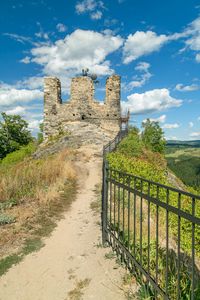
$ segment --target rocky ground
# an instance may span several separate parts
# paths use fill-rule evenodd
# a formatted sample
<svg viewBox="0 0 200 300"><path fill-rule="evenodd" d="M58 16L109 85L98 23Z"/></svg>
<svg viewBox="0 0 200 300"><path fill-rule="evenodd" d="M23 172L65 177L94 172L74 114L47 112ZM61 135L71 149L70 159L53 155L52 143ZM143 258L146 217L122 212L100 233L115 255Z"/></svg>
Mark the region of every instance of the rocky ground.
<svg viewBox="0 0 200 300"><path fill-rule="evenodd" d="M38 158L44 155L52 154L59 151L65 147L76 148L76 149L82 146L94 144L94 145L98 146L99 150L102 151L104 145L108 143L112 139L116 136L117 133L110 130L104 130L97 126L89 123L76 121L77 122L68 122L65 127L67 134L61 135L44 142L39 149L35 153L33 157Z"/></svg>

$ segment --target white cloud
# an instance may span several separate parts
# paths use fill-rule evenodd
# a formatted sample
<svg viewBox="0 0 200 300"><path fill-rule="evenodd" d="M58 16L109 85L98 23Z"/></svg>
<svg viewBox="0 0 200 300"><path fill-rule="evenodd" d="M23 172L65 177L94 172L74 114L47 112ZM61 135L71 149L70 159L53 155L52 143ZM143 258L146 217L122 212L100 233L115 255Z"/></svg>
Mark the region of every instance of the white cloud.
<svg viewBox="0 0 200 300"><path fill-rule="evenodd" d="M37 38L41 38L42 40L42 38L46 40L50 39L49 38L49 34L42 31L35 33L35 35Z"/></svg>
<svg viewBox="0 0 200 300"><path fill-rule="evenodd" d="M181 126L177 123L171 124L167 124L167 123L163 125L162 128L165 129L173 129L178 128Z"/></svg>
<svg viewBox="0 0 200 300"><path fill-rule="evenodd" d="M133 34L130 34L127 39L124 46L123 53L124 59L124 63L127 64L136 59L144 55L146 55L159 50L165 43L169 41L169 37L163 34L162 35L158 35L154 32L150 31L145 32L143 31L138 31Z"/></svg>
<svg viewBox="0 0 200 300"><path fill-rule="evenodd" d="M110 67L110 61L106 60L107 55L115 51L120 48L123 43L123 39L119 36L115 36L99 33L94 31L86 30L82 30L78 29L71 34L66 36L64 39L57 40L54 44L36 47L31 50L32 57L32 61L42 66L43 66L43 71L45 75L53 75L60 76L65 75L72 76L77 73L81 72L82 68L87 67L93 72L97 73L97 75L103 75L112 74L113 71Z"/></svg>
<svg viewBox="0 0 200 300"><path fill-rule="evenodd" d="M31 60L29 56L26 56L26 57L20 60L20 62L25 63L23 64L28 64L32 61Z"/></svg>
<svg viewBox="0 0 200 300"><path fill-rule="evenodd" d="M37 90L17 89L11 86L6 85L2 85L2 87L0 91L0 105L3 106L9 106L14 104L15 103L29 102L35 100L41 99L43 97L43 93L39 90Z"/></svg>
<svg viewBox="0 0 200 300"><path fill-rule="evenodd" d="M75 7L77 13L80 14L84 13L88 11L93 11L97 6L97 1L93 0L84 0L82 1L77 3Z"/></svg>
<svg viewBox="0 0 200 300"><path fill-rule="evenodd" d="M42 122L42 120L33 120L28 122L29 124L28 123L28 128L32 131L34 131L40 128L39 127L39 126Z"/></svg>
<svg viewBox="0 0 200 300"><path fill-rule="evenodd" d="M185 86L182 84L177 84L175 88L177 90L182 92L183 91L187 91L187 92L199 90L200 88L198 85L194 84L186 86Z"/></svg>
<svg viewBox="0 0 200 300"><path fill-rule="evenodd" d="M193 122L189 122L189 126L191 129L194 125L194 123Z"/></svg>
<svg viewBox="0 0 200 300"><path fill-rule="evenodd" d="M95 12L91 13L90 17L91 15L91 19L96 20L97 20L101 19L103 14L102 13L102 12L98 10Z"/></svg>
<svg viewBox="0 0 200 300"><path fill-rule="evenodd" d="M196 57L195 57L197 62L200 63L200 54L197 54Z"/></svg>
<svg viewBox="0 0 200 300"><path fill-rule="evenodd" d="M67 30L67 29L66 25L62 24L63 23L59 23L56 25L56 29L60 32L66 32Z"/></svg>
<svg viewBox="0 0 200 300"><path fill-rule="evenodd" d="M104 7L104 3L102 1L92 0L84 0L77 2L77 3L75 7L76 13L80 15L80 14L89 13L90 13L90 15L91 19L96 20L101 19L103 14L102 11L102 9L106 8Z"/></svg>
<svg viewBox="0 0 200 300"><path fill-rule="evenodd" d="M135 70L142 71L143 71L147 72L150 67L150 64L146 62L140 62L140 64L139 62L135 68Z"/></svg>
<svg viewBox="0 0 200 300"><path fill-rule="evenodd" d="M135 114L143 114L157 112L162 111L168 109L172 107L177 107L181 106L182 102L182 100L174 98L170 95L169 90L165 88L161 89L156 89L148 91L144 93L138 94L140 93L135 93L128 96L128 101L123 101L122 104L125 108L131 110L129 111Z"/></svg>
<svg viewBox="0 0 200 300"><path fill-rule="evenodd" d="M189 135L192 137L200 137L200 132L193 132Z"/></svg>
<svg viewBox="0 0 200 300"><path fill-rule="evenodd" d="M198 117L198 121L200 121L200 117Z"/></svg>
<svg viewBox="0 0 200 300"><path fill-rule="evenodd" d="M39 76L33 76L17 82L15 85L16 88L19 89L25 88L28 89L32 90L36 89L40 89L43 88L44 82L44 78Z"/></svg>
<svg viewBox="0 0 200 300"><path fill-rule="evenodd" d="M187 40L185 42L186 47L180 51L183 51L188 48L194 51L200 52L200 17L198 17L191 23L189 25L185 30L185 32L184 30L185 36L189 36ZM197 53L195 58L198 63L200 63L200 53Z"/></svg>
<svg viewBox="0 0 200 300"><path fill-rule="evenodd" d="M166 115L161 115L160 117L156 118L150 118L151 121L160 122L160 123L164 123L166 119Z"/></svg>
<svg viewBox="0 0 200 300"><path fill-rule="evenodd" d="M145 62L139 62L135 68L135 70L141 72L140 76L135 76L133 81L129 82L127 86L125 86L125 89L129 90L133 90L131 89L141 87L152 77L152 74L149 72L150 64Z"/></svg>
<svg viewBox="0 0 200 300"><path fill-rule="evenodd" d="M161 115L160 117L156 118L149 118L150 121L164 123L166 119L166 115ZM147 120L148 119L144 119L143 122L146 122Z"/></svg>
<svg viewBox="0 0 200 300"><path fill-rule="evenodd" d="M24 115L26 111L26 109L25 108L21 106L18 106L16 107L6 111L7 114L12 115L16 115L14 114L19 115Z"/></svg>
<svg viewBox="0 0 200 300"><path fill-rule="evenodd" d="M7 36L12 39L20 43L24 44L28 42L28 43L32 43L32 39L29 37L16 34L10 33L5 33L2 35Z"/></svg>

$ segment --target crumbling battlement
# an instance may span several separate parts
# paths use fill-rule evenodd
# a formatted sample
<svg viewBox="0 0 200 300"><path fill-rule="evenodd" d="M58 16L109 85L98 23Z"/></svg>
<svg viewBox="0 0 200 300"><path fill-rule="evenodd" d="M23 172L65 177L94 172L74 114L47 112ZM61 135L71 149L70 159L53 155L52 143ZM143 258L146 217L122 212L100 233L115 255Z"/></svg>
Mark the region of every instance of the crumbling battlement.
<svg viewBox="0 0 200 300"><path fill-rule="evenodd" d="M59 79L55 77L45 77L44 82L44 137L47 138L59 134L60 131L65 131L65 126L68 122L79 121L88 122L97 125L106 130L111 130L115 134L120 130L120 117L121 113L120 106L120 95L121 91L120 84L120 76L116 75L108 76L106 83L106 95L104 103L100 103L94 100L94 82L90 77L86 76L76 77L71 80L71 97L66 103L62 103L61 94L61 84Z"/></svg>

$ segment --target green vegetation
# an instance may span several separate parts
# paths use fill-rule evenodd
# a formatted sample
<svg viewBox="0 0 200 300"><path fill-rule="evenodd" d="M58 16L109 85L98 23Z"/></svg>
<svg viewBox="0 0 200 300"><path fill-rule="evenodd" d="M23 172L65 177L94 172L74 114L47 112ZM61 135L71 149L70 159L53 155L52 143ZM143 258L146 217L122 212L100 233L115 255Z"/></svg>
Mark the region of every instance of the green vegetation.
<svg viewBox="0 0 200 300"><path fill-rule="evenodd" d="M36 149L36 144L32 142L25 146L21 146L20 149L6 155L0 162L0 167L7 167L11 165L13 165L19 162L21 162L25 159L33 154Z"/></svg>
<svg viewBox="0 0 200 300"><path fill-rule="evenodd" d="M164 133L158 122L150 121L148 118L146 121L142 123L142 126L144 129L142 133L142 139L144 143L144 145L150 149L151 150L155 152L163 153L164 152L166 141L165 143L164 137Z"/></svg>
<svg viewBox="0 0 200 300"><path fill-rule="evenodd" d="M171 182L168 176L168 172L165 159L162 154L163 148L155 144L153 147L149 143L148 133L145 139L143 132L140 138L136 130L130 132L118 146L116 151L107 155L108 162L111 168L170 186ZM191 263L191 244L192 226L191 222L182 219L180 229L181 241L181 245L182 258L180 267L181 273L180 281L182 293L182 299L190 299L191 293L191 271L190 267ZM130 251L136 251L134 254L139 262L141 258L139 255L141 247L140 242L140 217L141 210L143 214L142 222L142 264L147 270L147 249L147 200L141 204L141 199L137 196L136 207L136 246L133 242L133 232L130 233L131 238L129 242ZM120 238L124 245L128 246L128 191L124 195L122 190L115 195L116 200L115 209L111 215L111 227L116 231L120 233ZM177 285L177 262L176 249L178 226L178 217L174 214L169 212L169 232L174 244L174 250L170 250L169 267L169 287L170 299L177 299L177 290L173 287ZM156 251L156 239L155 235L156 229L156 223L157 207L154 203L150 204L151 218L151 226L150 265L151 275L155 277ZM153 197L157 197L157 189L156 185L151 184L150 189L147 183L143 182L142 186L140 179L134 181L128 177L120 178L117 173L113 172L112 175L118 181L128 183L132 186L135 184L135 188L140 192L148 193ZM161 287L165 288L166 250L160 242L158 248L159 252L158 257L159 283ZM140 299L155 299L155 292L149 283L145 281L140 272L136 272L136 276L141 285L139 292ZM166 212L164 208L159 208L159 240L164 239L166 232ZM192 199L186 196L181 196L181 209L188 213L192 213ZM200 254L200 226L195 226L195 245L196 255L199 260ZM178 193L171 191L169 195L169 204L178 208ZM200 286L197 284L200 277L199 271L196 269L195 293L195 297L200 297ZM166 190L160 187L159 192L159 200L166 203ZM196 204L196 216L200 218L200 205ZM125 218L123 215L122 204L117 204L122 202L122 195L124 199ZM130 206L132 212L134 209L133 197L131 197ZM133 217L129 224L133 231ZM120 212L120 220L118 225L118 212ZM109 187L109 190L114 194L114 189ZM162 138L157 142L162 144ZM192 192L195 193L194 189L188 189ZM195 156L198 150L199 149L195 149ZM124 229L122 225L125 221Z"/></svg>
<svg viewBox="0 0 200 300"><path fill-rule="evenodd" d="M37 140L38 144L41 144L43 141L43 134L44 124L42 123L40 123L39 127L40 131L38 133Z"/></svg>
<svg viewBox="0 0 200 300"><path fill-rule="evenodd" d="M199 190L200 186L200 148L196 146L194 147L189 146L185 145L181 145L177 144L179 145L167 145L165 153L166 153L165 156L169 167L185 184L193 187L197 189L197 191Z"/></svg>
<svg viewBox="0 0 200 300"><path fill-rule="evenodd" d="M15 223L15 217L9 216L4 214L0 214L0 225L9 224L13 223L14 221Z"/></svg>
<svg viewBox="0 0 200 300"><path fill-rule="evenodd" d="M20 147L21 146L26 145L32 141L33 139L28 129L28 123L24 120L18 115L6 115L8 114L2 112L1 115L3 120L0 123L0 159L4 158L7 154L19 149Z"/></svg>

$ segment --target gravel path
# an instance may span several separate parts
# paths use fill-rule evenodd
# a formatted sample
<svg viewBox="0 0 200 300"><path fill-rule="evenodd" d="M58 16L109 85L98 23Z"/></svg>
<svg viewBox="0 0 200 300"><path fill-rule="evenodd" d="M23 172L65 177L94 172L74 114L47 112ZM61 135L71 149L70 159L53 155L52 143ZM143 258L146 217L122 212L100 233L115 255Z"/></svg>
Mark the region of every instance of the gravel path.
<svg viewBox="0 0 200 300"><path fill-rule="evenodd" d="M65 214L65 218L58 222L58 225L50 237L45 240L45 246L38 252L30 254L20 263L9 270L5 275L0 278L0 300L87 300L91 299L100 300L120 300L125 299L124 292L122 287L122 278L126 271L117 265L114 259L106 259L105 254L111 252L110 248L105 248L99 247L101 239L100 216L94 213L90 206L91 202L96 201L95 186L101 182L101 171L102 161L100 156L96 151L94 146L88 147L82 147L77 157L78 179L79 186L76 200L72 205L71 209Z"/></svg>

